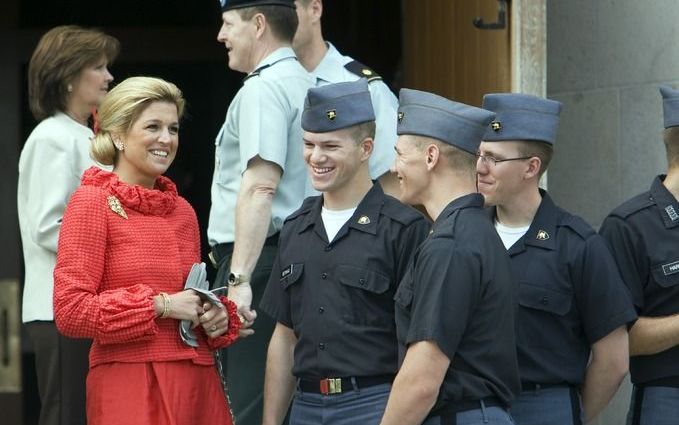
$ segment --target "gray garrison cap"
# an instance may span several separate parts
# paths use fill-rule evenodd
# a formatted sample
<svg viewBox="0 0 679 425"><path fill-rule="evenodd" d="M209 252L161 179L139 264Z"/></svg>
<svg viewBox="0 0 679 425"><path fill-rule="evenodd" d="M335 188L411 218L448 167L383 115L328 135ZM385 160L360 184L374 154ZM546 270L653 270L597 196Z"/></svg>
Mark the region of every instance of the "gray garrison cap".
<svg viewBox="0 0 679 425"><path fill-rule="evenodd" d="M427 92L404 88L400 91L399 98L397 135L414 135L430 137L441 141L473 154L477 153L481 140L486 128L493 118L495 114L486 110L453 101L443 97Z"/></svg>
<svg viewBox="0 0 679 425"><path fill-rule="evenodd" d="M659 89L663 99L664 128L679 126L679 90L667 85L661 85Z"/></svg>
<svg viewBox="0 0 679 425"><path fill-rule="evenodd" d="M295 5L294 0L220 0L220 3L222 12L235 9L259 6L282 6L289 7L294 9Z"/></svg>
<svg viewBox="0 0 679 425"><path fill-rule="evenodd" d="M306 131L317 133L324 133L342 129L375 120L375 115L368 87L368 81L363 78L356 81L331 84L310 88L305 99L304 109L301 120L302 128Z"/></svg>
<svg viewBox="0 0 679 425"><path fill-rule="evenodd" d="M531 95L515 93L498 93L484 95L482 107L496 113L496 118L489 126L483 139L485 141L539 141L551 144L555 143L562 104L557 101Z"/></svg>

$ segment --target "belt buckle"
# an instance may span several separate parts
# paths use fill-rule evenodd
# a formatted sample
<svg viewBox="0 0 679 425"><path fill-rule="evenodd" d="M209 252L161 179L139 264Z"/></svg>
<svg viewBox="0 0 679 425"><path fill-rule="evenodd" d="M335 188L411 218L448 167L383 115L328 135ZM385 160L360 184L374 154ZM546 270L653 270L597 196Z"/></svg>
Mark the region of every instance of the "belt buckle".
<svg viewBox="0 0 679 425"><path fill-rule="evenodd" d="M342 393L342 382L341 378L328 378L320 380L320 393L324 395L329 395Z"/></svg>

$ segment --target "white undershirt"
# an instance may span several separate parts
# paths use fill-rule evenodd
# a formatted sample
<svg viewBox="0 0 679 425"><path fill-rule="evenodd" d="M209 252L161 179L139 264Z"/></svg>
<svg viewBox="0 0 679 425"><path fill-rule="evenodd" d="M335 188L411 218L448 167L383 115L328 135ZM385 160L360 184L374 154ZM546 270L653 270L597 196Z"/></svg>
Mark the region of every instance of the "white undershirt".
<svg viewBox="0 0 679 425"><path fill-rule="evenodd" d="M357 207L341 210L330 210L324 207L322 207L321 217L324 225L329 242L331 242L345 223L351 218Z"/></svg>
<svg viewBox="0 0 679 425"><path fill-rule="evenodd" d="M496 230L502 241L506 249L508 249L520 239L529 229L530 225L518 227L509 227L502 224L499 221L495 220L495 226Z"/></svg>

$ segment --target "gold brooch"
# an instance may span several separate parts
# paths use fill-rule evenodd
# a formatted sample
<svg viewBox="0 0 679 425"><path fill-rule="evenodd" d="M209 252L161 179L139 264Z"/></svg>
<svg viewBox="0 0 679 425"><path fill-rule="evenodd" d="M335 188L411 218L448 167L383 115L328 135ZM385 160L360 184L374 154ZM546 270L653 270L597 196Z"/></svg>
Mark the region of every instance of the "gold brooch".
<svg viewBox="0 0 679 425"><path fill-rule="evenodd" d="M368 216L362 215L357 221L358 224L365 225L369 224L371 222Z"/></svg>
<svg viewBox="0 0 679 425"><path fill-rule="evenodd" d="M538 240L542 240L543 241L549 239L550 236L549 235L545 230L539 230L536 237Z"/></svg>
<svg viewBox="0 0 679 425"><path fill-rule="evenodd" d="M128 218L128 217L119 200L114 196L110 196L107 198L107 202L111 210L122 217L126 219Z"/></svg>

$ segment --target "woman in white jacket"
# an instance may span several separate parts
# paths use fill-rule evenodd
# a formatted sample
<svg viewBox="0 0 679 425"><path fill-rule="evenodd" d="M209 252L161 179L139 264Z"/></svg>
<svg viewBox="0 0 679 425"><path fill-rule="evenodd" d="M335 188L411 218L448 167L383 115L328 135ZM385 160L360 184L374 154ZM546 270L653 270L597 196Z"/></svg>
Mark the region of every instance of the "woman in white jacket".
<svg viewBox="0 0 679 425"><path fill-rule="evenodd" d="M30 60L28 71L29 104L34 117L40 122L31 133L22 150L19 162L18 197L18 210L25 266L22 318L34 348L41 404L40 425L85 425L85 379L88 368L87 359L90 341L68 339L58 334L53 320L53 269L55 264L58 236L64 210L73 191L79 186L81 174L94 163L89 154L93 131L87 126L93 113L106 94L113 78L107 67L116 57L120 48L119 40L99 31L73 26L59 26L48 31L40 40Z"/></svg>

